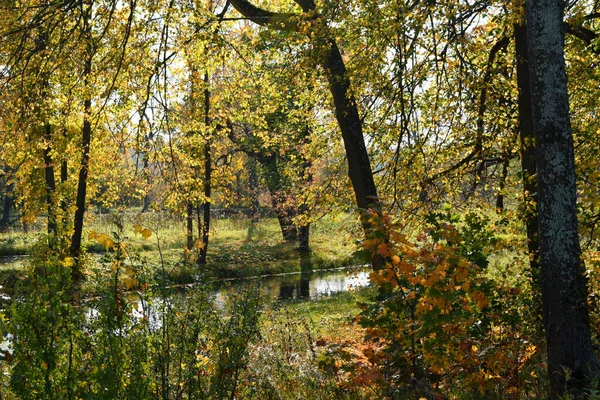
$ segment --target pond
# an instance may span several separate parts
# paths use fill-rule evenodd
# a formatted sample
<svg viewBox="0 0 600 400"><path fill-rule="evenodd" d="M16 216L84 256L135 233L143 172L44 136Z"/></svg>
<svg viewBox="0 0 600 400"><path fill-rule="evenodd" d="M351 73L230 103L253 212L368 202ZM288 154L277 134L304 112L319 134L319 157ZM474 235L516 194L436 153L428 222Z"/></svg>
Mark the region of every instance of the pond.
<svg viewBox="0 0 600 400"><path fill-rule="evenodd" d="M261 297L268 301L276 301L301 300L310 301L353 289L357 289L368 286L370 269L365 267L348 267L350 268L301 272L248 278L223 280L215 282L213 290L213 297L217 308L223 309L225 300L228 296L237 292L245 285L251 282L259 284ZM156 303L150 309L146 308L145 312L149 318L152 329L157 329L162 325L157 307L162 302L156 298ZM144 307L137 296L133 292L130 300L139 305L135 308L134 315L141 318L143 314L137 310L142 310ZM0 351L7 351L11 342L11 336L4 336L4 341L0 341ZM191 285L177 289L174 295L184 297ZM88 306L86 310L87 319L98 315L98 311ZM10 301L6 296L2 295L3 302Z"/></svg>

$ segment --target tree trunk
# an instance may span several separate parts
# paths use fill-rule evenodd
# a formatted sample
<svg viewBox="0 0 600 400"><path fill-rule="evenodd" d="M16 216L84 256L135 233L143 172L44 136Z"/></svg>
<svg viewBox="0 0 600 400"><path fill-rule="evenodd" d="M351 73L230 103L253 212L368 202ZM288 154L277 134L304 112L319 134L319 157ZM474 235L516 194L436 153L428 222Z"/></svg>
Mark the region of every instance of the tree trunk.
<svg viewBox="0 0 600 400"><path fill-rule="evenodd" d="M89 116L91 109L91 99L84 99L84 117L82 133L82 155L78 181L77 195L76 200L76 208L74 220L74 231L71 244L71 256L76 259L79 259L81 251L81 246L84 218L86 207L87 184L89 168L89 155L91 139L91 122Z"/></svg>
<svg viewBox="0 0 600 400"><path fill-rule="evenodd" d="M150 193L148 192L151 184L151 176L149 168L149 162L148 158L150 145L148 143L150 138L145 139L146 145L146 150L144 154L143 170L146 175L147 191L144 195L141 213L144 213L148 211L151 203Z"/></svg>
<svg viewBox="0 0 600 400"><path fill-rule="evenodd" d="M250 157L248 161L248 177L250 197L251 223L255 224L259 222L260 212L260 208L258 198L258 178L256 162L254 158Z"/></svg>
<svg viewBox="0 0 600 400"><path fill-rule="evenodd" d="M61 164L61 183L65 183L67 181L68 177L68 165L67 160L63 160Z"/></svg>
<svg viewBox="0 0 600 400"><path fill-rule="evenodd" d="M191 251L194 247L193 232L193 206L190 200L187 204L186 228L186 245L187 249Z"/></svg>
<svg viewBox="0 0 600 400"><path fill-rule="evenodd" d="M45 197L47 217L47 224L48 242L50 249L54 248L56 239L58 235L56 217L53 202L53 198L56 191L56 186L54 168L54 161L52 158L52 127L48 120L44 120L43 132L42 134L45 144L43 152L45 187ZM50 85L49 81L50 77L48 72L45 72L41 80L42 91L41 92L41 102L47 102L48 100ZM43 32L38 35L36 42L36 51L45 51L47 47L47 33Z"/></svg>
<svg viewBox="0 0 600 400"><path fill-rule="evenodd" d="M362 129L362 125L355 99L350 90L350 83L342 56L335 41L330 38L327 45L327 52L324 65L329 85L334 101L336 118L341 129L349 170L349 175L354 191L358 207L363 215L366 210L371 209L377 213L381 213L381 208L378 197ZM361 220L366 233L370 236L372 227L365 217Z"/></svg>
<svg viewBox="0 0 600 400"><path fill-rule="evenodd" d="M300 199L300 203L298 207L298 212L302 218L301 219L301 223L298 229L299 250L301 254L308 254L310 251L310 207L305 198L301 196ZM302 163L301 166L301 175L303 178L304 187L312 185L313 177L311 171L311 161L301 154ZM307 145L311 142L310 134L310 130L307 125L303 135L303 145Z"/></svg>
<svg viewBox="0 0 600 400"><path fill-rule="evenodd" d="M211 134L209 131L210 122L209 113L210 102L209 79L208 71L206 72L204 78L205 87L204 90L204 102L205 122L204 120L205 132L204 159L205 163L204 191L203 214L202 237L203 246L201 247L198 262L201 265L206 264L206 259L209 241L210 221L211 173L212 175L211 150Z"/></svg>
<svg viewBox="0 0 600 400"><path fill-rule="evenodd" d="M524 215L526 227L527 243L533 290L533 305L542 319L542 309L540 293L539 264L538 216L536 211L537 203L537 191L535 145L530 82L527 57L527 42L525 25L516 24L515 28L515 44L517 72L519 120L520 150L522 173L522 180L524 195Z"/></svg>
<svg viewBox="0 0 600 400"><path fill-rule="evenodd" d="M591 342L586 283L583 273L579 240L576 203L577 199L573 139L571 131L564 54L563 11L556 0L529 0L526 5L527 21L528 55L534 123L538 187L538 204L540 259L540 277L542 290L543 318L547 338L548 368L552 398L560 398L566 389L574 394L583 396L582 387L589 387L597 369ZM565 369L571 379L567 382Z"/></svg>
<svg viewBox="0 0 600 400"><path fill-rule="evenodd" d="M76 282L83 278L80 261L81 251L81 245L84 221L84 217L86 209L87 183L89 171L90 148L92 131L91 126L91 97L89 93L86 93L83 103L84 108L82 134L82 151L78 182L76 202L76 209L74 219L74 229L71 243L70 254L76 261L71 274ZM86 91L89 90L89 77L91 73L93 53L90 36L91 32L90 24L92 8L90 3L83 21L84 27L84 36L87 41L86 58L84 64L83 77L83 81Z"/></svg>
<svg viewBox="0 0 600 400"><path fill-rule="evenodd" d="M0 232L6 232L9 228L11 221L11 213L14 203L13 194L13 190L14 186L12 183L6 185L4 197L3 207L2 218L0 222ZM4 171L6 177L11 173L11 167L5 167Z"/></svg>
<svg viewBox="0 0 600 400"><path fill-rule="evenodd" d="M504 190L506 185L506 181L508 176L508 169L510 160L506 154L505 158L502 163L502 168L499 185L499 190L497 195L496 204L496 209L498 213L504 212Z"/></svg>
<svg viewBox="0 0 600 400"><path fill-rule="evenodd" d="M263 165L265 169L267 185L271 196L271 203L279 222L283 238L286 242L291 243L296 242L298 238L297 229L293 222L296 213L294 207L286 204L287 200L287 196L279 169L277 155L272 155L264 160Z"/></svg>
<svg viewBox="0 0 600 400"><path fill-rule="evenodd" d="M324 65L329 85L334 101L336 118L340 127L345 148L349 171L349 175L353 188L361 217L361 222L366 239L384 242L388 240L387 229L375 220L382 218L382 210L377 193L373 175L363 133L361 121L355 99L350 90L350 83L342 56L334 39L329 39L327 53ZM374 251L371 251L371 262L374 269L381 269L385 263L385 259Z"/></svg>
<svg viewBox="0 0 600 400"><path fill-rule="evenodd" d="M57 236L57 227L56 218L53 201L53 196L56 191L56 186L53 160L51 154L52 130L51 126L47 121L44 125L44 138L46 142L43 152L45 178L46 190L47 227L47 231L50 238L50 247L53 248L53 242Z"/></svg>

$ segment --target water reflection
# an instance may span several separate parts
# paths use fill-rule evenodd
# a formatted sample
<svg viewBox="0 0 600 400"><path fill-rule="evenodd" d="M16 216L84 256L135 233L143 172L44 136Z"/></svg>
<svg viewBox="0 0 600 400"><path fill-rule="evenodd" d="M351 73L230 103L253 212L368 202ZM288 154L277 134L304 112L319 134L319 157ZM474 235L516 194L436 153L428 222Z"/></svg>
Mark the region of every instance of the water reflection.
<svg viewBox="0 0 600 400"><path fill-rule="evenodd" d="M262 277L259 282L261 296L274 300L283 300L298 299L315 300L324 296L328 296L354 288L366 287L369 283L369 271L365 269L352 269L350 270L320 271L305 271L301 273ZM222 301L226 294L236 293L242 285L249 280L235 280L216 284L215 291L215 295L217 302Z"/></svg>

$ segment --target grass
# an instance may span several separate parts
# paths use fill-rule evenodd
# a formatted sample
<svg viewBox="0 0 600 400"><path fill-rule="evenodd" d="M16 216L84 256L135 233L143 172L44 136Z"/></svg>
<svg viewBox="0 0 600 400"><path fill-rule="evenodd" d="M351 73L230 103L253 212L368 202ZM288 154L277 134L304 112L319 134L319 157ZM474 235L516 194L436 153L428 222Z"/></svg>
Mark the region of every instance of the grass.
<svg viewBox="0 0 600 400"><path fill-rule="evenodd" d="M218 278L231 278L292 272L299 271L308 265L311 270L343 267L361 263L354 255L354 245L345 227L358 223L353 216L343 214L336 217L326 216L311 225L311 252L309 258L302 258L295 245L285 243L282 239L278 223L275 218L265 218L255 225L243 218L213 219L205 271ZM172 281L178 283L190 283L199 271L195 265L184 262L185 232L185 221L181 218L163 213L149 213L141 214L132 212L115 215L105 214L91 215L84 232L84 245L90 254L100 254L106 252L104 245L94 240L87 241L89 233L94 232L111 236L118 235L129 251L137 253L158 270L163 261ZM42 237L44 226L39 224L38 228L27 233L20 231L0 234L0 256L26 255L33 244ZM25 262L8 259L6 263L0 263L0 285L11 286L12 280L23 275ZM134 223L153 231L147 240L133 230Z"/></svg>
<svg viewBox="0 0 600 400"><path fill-rule="evenodd" d="M308 319L315 328L317 334L324 336L330 336L335 334L339 334L339 326L345 324L349 324L355 316L359 314L361 310L358 304L370 302L374 295L375 289L368 287L337 293L331 296L325 296L309 301L303 300L280 302L274 303L273 309L263 315L263 326L267 329L272 327L272 319L269 313L288 314Z"/></svg>

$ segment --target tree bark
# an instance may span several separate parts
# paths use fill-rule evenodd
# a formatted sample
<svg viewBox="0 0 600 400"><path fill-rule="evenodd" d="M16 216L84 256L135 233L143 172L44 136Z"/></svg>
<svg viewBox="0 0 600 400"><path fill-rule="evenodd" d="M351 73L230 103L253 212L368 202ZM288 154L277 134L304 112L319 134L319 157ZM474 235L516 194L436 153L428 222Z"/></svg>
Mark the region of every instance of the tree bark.
<svg viewBox="0 0 600 400"><path fill-rule="evenodd" d="M210 222L210 208L211 186L212 163L211 162L211 133L209 132L210 120L209 113L210 101L209 78L208 72L206 72L204 78L205 87L204 90L204 116L205 134L204 157L205 164L204 191L203 214L202 237L203 245L200 250L198 261L200 265L206 264L206 259L209 240Z"/></svg>
<svg viewBox="0 0 600 400"><path fill-rule="evenodd" d="M193 211L194 209L192 204L190 200L187 203L186 227L186 245L187 249L191 251L194 247L193 232Z"/></svg>
<svg viewBox="0 0 600 400"><path fill-rule="evenodd" d="M74 231L71 244L71 256L76 259L79 259L81 251L81 243L86 206L87 184L89 168L89 157L91 138L91 122L89 116L91 109L91 99L84 99L84 119L82 133L82 155L79 174L76 202L76 208L74 220Z"/></svg>
<svg viewBox="0 0 600 400"><path fill-rule="evenodd" d="M146 149L144 154L143 169L145 175L146 173L146 178L147 190L145 194L144 193L142 208L140 212L145 214L149 209L151 202L150 194L149 192L152 181L151 180L151 174L150 170L148 157L149 157L150 146L149 142L151 139L149 136L144 138L145 144Z"/></svg>
<svg viewBox="0 0 600 400"><path fill-rule="evenodd" d="M236 135L230 123L229 132L229 136L230 140L238 145L251 159L256 161L261 164L268 189L270 194L272 207L278 219L282 234L283 239L288 243L297 241L298 236L297 229L293 222L293 220L296 215L296 208L292 205L286 205L289 194L289 189L282 177L279 168L278 156L275 151L264 149L259 146L247 145L243 139ZM256 196L258 188L257 185L256 168L251 166L250 175L250 185L254 188L253 201L257 202L253 207L259 208ZM247 126L243 129L248 138L252 138L252 130Z"/></svg>
<svg viewBox="0 0 600 400"><path fill-rule="evenodd" d="M44 167L46 190L47 227L47 231L50 238L50 247L53 248L53 242L57 236L57 224L53 201L53 196L56 191L56 186L53 160L51 154L52 130L51 126L47 121L44 125L44 137L46 144L43 151Z"/></svg>
<svg viewBox="0 0 600 400"><path fill-rule="evenodd" d="M83 18L84 29L84 36L87 43L83 73L83 81L86 92L83 103L83 116L82 139L81 143L82 149L77 191L76 204L76 209L74 219L74 229L71 242L70 254L76 261L71 274L76 282L83 278L80 261L82 236L86 207L87 185L89 170L90 149L92 132L91 123L91 96L87 92L89 89L89 77L91 73L92 66L93 50L90 36L91 32L90 22L92 9L90 4Z"/></svg>
<svg viewBox="0 0 600 400"><path fill-rule="evenodd" d="M2 218L0 221L0 231L3 232L7 231L10 225L11 221L11 212L14 205L13 193L14 187L12 183L8 185L6 181L6 186L4 196ZM4 173L5 177L10 176L12 169L8 166L4 168Z"/></svg>
<svg viewBox="0 0 600 400"><path fill-rule="evenodd" d="M250 157L248 161L248 180L250 196L251 224L255 224L259 222L260 214L260 207L258 199L258 178L256 162L258 162L254 158Z"/></svg>
<svg viewBox="0 0 600 400"><path fill-rule="evenodd" d="M583 273L577 221L577 199L573 139L571 129L564 52L563 10L557 0L528 0L526 5L529 72L530 72L538 185L538 204L540 259L540 276L542 292L543 318L547 338L548 368L552 398L560 398L567 389L575 396L583 395L581 388L589 387L597 372L597 367L591 343L586 282ZM565 369L570 378L567 382Z"/></svg>
<svg viewBox="0 0 600 400"><path fill-rule="evenodd" d="M300 203L298 207L298 212L302 218L300 226L298 228L298 232L299 250L301 254L306 255L310 252L310 215L311 211L310 206L304 197L300 196ZM302 160L300 173L306 186L312 185L313 177L311 171L312 162L302 154L300 159ZM302 138L303 140L303 145L307 145L311 142L310 133L310 129L307 125Z"/></svg>
<svg viewBox="0 0 600 400"><path fill-rule="evenodd" d="M508 169L510 162L508 155L504 155L506 156L502 162L502 168L499 185L499 190L497 195L496 204L496 209L498 213L504 213L504 190L506 186L506 182L508 175Z"/></svg>
<svg viewBox="0 0 600 400"><path fill-rule="evenodd" d="M7 191L4 197L2 219L0 222L0 231L5 232L9 229L11 212L14 203L13 198L10 192L12 192L12 185L9 185L10 191L7 187Z"/></svg>
<svg viewBox="0 0 600 400"><path fill-rule="evenodd" d="M534 126L533 125L532 103L527 52L526 25L516 24L514 28L517 75L519 120L518 125L520 140L520 149L524 203L523 207L526 229L528 253L533 290L533 305L541 319L542 313L539 262L539 248L537 204L537 188Z"/></svg>
<svg viewBox="0 0 600 400"><path fill-rule="evenodd" d="M267 186L271 196L271 203L278 219L284 241L291 243L296 242L298 238L297 229L293 222L296 213L295 208L291 205L286 204L288 201L287 196L279 169L277 155L274 154L269 157L266 157L262 163L265 170Z"/></svg>

